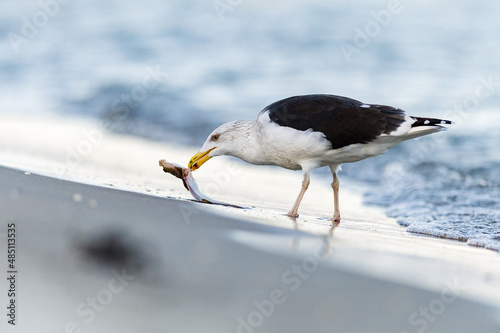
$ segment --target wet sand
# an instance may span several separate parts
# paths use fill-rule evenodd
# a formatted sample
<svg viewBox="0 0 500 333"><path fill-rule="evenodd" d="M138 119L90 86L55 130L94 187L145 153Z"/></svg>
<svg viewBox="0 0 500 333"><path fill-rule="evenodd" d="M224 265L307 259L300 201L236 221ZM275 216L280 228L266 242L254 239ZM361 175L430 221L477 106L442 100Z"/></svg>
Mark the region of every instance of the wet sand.
<svg viewBox="0 0 500 333"><path fill-rule="evenodd" d="M251 166L223 158L211 160L194 174L205 194L218 200L246 207L242 209L194 203L179 179L165 174L158 166L159 158L185 165L197 148L171 146L139 139L108 134L98 135L96 124L38 120L30 122L12 118L0 123L0 165L13 167L0 167L0 209L2 216L1 243L5 244L7 223L15 223L18 249L18 322L14 328L4 320L0 324L7 331L31 331L34 326L41 332L87 331L96 332L120 331L251 332L446 332L498 332L500 328L500 257L498 253L452 241L410 235L378 208L362 206L362 186L341 179L342 223L333 230L329 218L333 211L331 187L314 174L296 223L283 215L293 202L300 186L301 174L273 168ZM73 165L68 157L88 140L93 147ZM7 283L3 279L0 288L7 291ZM6 259L0 267L6 273Z"/></svg>

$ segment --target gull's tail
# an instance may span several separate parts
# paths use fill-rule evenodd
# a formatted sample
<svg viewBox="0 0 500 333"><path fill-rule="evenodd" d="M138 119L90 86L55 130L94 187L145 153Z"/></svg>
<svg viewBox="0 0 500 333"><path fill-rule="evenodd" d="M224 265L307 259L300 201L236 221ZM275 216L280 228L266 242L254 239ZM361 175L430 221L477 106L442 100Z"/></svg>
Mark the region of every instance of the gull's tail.
<svg viewBox="0 0 500 333"><path fill-rule="evenodd" d="M450 125L454 123L450 120L446 120L434 118L430 118L414 117L410 117L416 121L411 125L412 129L413 127L426 126L436 126L443 127L440 125Z"/></svg>
<svg viewBox="0 0 500 333"><path fill-rule="evenodd" d="M447 129L442 125L450 125L454 123L450 120L446 120L434 118L427 118L410 116L415 122L411 124L411 129L405 134L405 140L414 138L430 134L441 131Z"/></svg>

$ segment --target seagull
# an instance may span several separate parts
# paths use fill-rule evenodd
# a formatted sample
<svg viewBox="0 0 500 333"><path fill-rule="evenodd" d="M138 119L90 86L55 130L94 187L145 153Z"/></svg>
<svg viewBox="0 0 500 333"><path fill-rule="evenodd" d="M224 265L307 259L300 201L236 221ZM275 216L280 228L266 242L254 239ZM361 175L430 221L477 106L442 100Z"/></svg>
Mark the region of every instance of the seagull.
<svg viewBox="0 0 500 333"><path fill-rule="evenodd" d="M239 120L226 123L215 129L207 138L200 151L191 158L188 165L189 169L196 170L212 157L224 155L235 156L249 163L259 165L273 165L293 170L302 170L303 174L302 186L298 196L287 216L297 219L299 206L310 183L310 174L314 169L326 166L330 168L333 178L334 212L332 222L339 223L341 219L339 203L339 181L337 174L342 164L355 162L383 154L390 148L406 140L438 132L447 128L441 125L453 124L448 120L410 116L402 109L384 105L368 104L349 98L335 95L317 94L290 97L273 103L263 109L254 120Z"/></svg>

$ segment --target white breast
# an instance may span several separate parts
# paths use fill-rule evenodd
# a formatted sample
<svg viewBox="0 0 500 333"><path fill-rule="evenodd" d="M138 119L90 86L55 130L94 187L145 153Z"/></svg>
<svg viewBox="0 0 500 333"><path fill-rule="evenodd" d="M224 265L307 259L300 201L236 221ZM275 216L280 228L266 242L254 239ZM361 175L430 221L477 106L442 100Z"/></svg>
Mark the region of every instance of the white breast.
<svg viewBox="0 0 500 333"><path fill-rule="evenodd" d="M303 131L294 129L289 127L281 126L271 121L267 112L260 114L256 121L255 131L254 135L257 137L257 141L260 145L261 159L266 160L259 164L271 164L294 170L300 169L303 164L320 164L321 158L330 148L330 144L326 139L323 133L310 130Z"/></svg>

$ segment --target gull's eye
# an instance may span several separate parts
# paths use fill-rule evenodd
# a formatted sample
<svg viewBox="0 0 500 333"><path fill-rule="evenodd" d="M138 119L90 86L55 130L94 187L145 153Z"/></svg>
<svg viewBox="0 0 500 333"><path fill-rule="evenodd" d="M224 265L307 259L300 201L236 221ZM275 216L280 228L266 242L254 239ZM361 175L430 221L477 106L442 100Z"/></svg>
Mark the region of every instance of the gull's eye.
<svg viewBox="0 0 500 333"><path fill-rule="evenodd" d="M213 141L217 141L218 140L220 135L218 134L214 134L213 136L212 134L211 140Z"/></svg>

